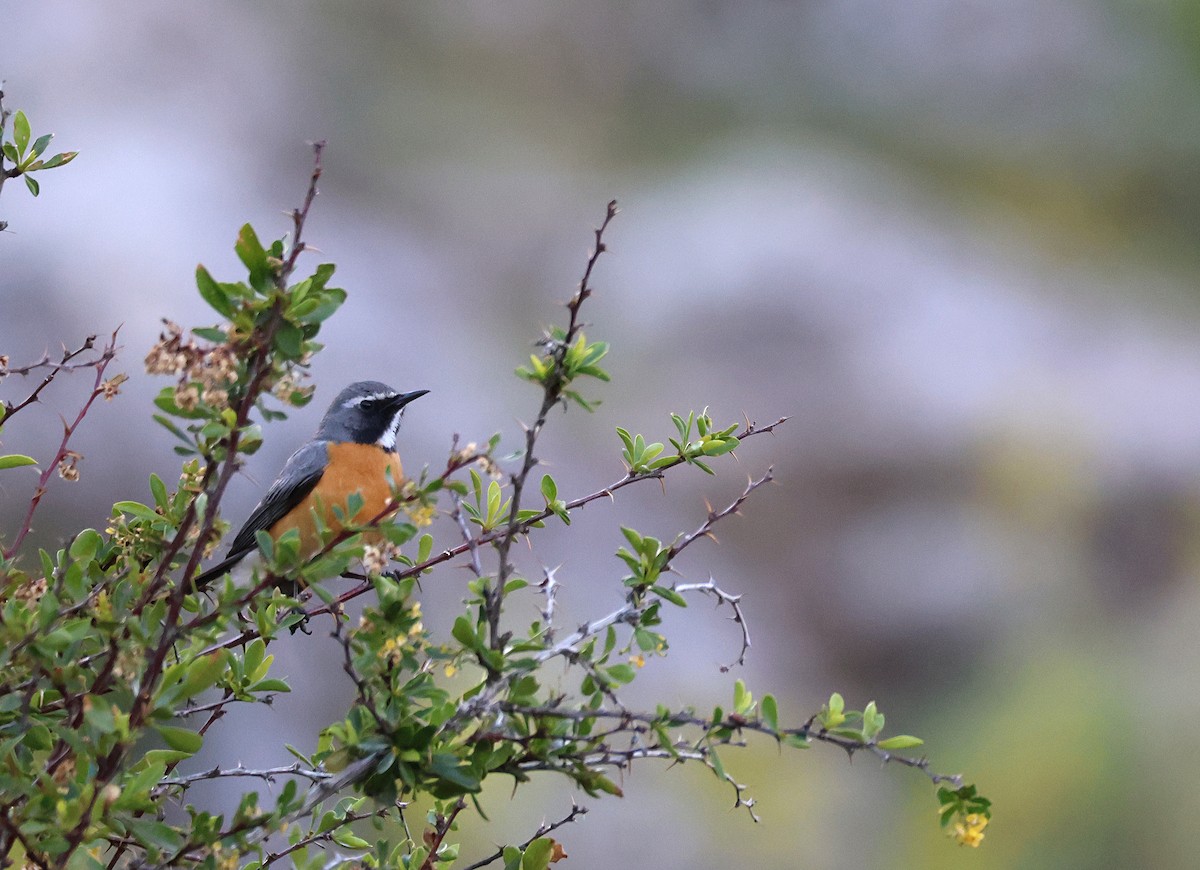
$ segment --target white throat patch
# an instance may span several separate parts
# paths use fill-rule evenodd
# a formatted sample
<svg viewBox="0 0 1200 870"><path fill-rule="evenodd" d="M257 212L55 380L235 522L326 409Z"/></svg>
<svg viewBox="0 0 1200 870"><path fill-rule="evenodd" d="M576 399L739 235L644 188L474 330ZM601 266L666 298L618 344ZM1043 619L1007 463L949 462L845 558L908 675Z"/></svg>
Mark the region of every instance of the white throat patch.
<svg viewBox="0 0 1200 870"><path fill-rule="evenodd" d="M394 451L396 443L398 430L400 424L402 413L402 409L397 411L390 424L377 441L377 445L388 451Z"/></svg>

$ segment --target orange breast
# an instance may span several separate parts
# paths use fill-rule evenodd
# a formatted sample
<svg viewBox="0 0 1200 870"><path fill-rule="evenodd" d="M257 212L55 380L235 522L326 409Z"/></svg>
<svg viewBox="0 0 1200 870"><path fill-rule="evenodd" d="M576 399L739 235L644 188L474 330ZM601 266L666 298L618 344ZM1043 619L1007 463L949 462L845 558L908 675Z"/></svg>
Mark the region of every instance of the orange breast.
<svg viewBox="0 0 1200 870"><path fill-rule="evenodd" d="M352 443L330 443L327 448L328 464L318 483L299 506L270 528L270 534L275 538L292 528L299 529L303 551L308 558L320 551L321 547L313 512L318 512L327 528L337 533L347 524L337 518L333 508L337 506L349 524L365 524L379 516L391 499L393 486L398 486L403 481L400 457L377 446ZM351 516L348 512L348 499L356 491L363 500L361 508Z"/></svg>

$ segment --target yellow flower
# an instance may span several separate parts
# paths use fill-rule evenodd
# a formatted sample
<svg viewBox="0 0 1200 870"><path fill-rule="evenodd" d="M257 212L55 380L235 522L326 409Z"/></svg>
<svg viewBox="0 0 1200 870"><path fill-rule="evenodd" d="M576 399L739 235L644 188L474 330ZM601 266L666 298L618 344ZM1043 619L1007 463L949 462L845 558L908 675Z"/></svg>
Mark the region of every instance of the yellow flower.
<svg viewBox="0 0 1200 870"><path fill-rule="evenodd" d="M444 673L447 678L453 677L457 673L458 669L457 666L452 663L449 663L444 666Z"/></svg>
<svg viewBox="0 0 1200 870"><path fill-rule="evenodd" d="M634 664L638 668L643 668L645 665L645 659L643 655L639 653L634 655L630 657L630 663Z"/></svg>
<svg viewBox="0 0 1200 870"><path fill-rule="evenodd" d="M960 844L976 848L980 845L984 837L984 831L989 821L988 817L981 814L971 813L954 825L952 835Z"/></svg>
<svg viewBox="0 0 1200 870"><path fill-rule="evenodd" d="M405 511L412 523L418 527L425 527L431 525L436 514L436 510L434 506L430 505L423 505L419 506L412 506L406 507Z"/></svg>

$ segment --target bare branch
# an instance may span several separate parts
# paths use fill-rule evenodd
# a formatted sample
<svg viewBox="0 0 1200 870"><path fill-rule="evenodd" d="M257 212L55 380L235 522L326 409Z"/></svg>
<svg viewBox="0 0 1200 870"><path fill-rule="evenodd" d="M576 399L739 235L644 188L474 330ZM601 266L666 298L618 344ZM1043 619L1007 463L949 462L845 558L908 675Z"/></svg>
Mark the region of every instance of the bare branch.
<svg viewBox="0 0 1200 870"><path fill-rule="evenodd" d="M739 626L742 636L741 648L737 658L733 663L719 667L722 673L728 672L735 666L740 666L745 664L746 655L751 646L751 641L748 623L744 616L740 603L742 595L734 595L719 588L711 576L707 583L679 584L673 587L676 592L681 593L697 591L714 596L717 600L717 605L726 604L732 609L733 613L731 619Z"/></svg>
<svg viewBox="0 0 1200 870"><path fill-rule="evenodd" d="M275 284L281 290L286 289L287 280L294 270L298 257L308 248L301 238L309 211L318 193L317 185L323 171L321 159L326 144L324 140L312 142L314 162L309 184L302 206L293 210L291 214L294 229L292 242L289 254L277 274Z"/></svg>
<svg viewBox="0 0 1200 870"><path fill-rule="evenodd" d="M234 768L222 768L218 766L202 772L176 777L167 777L161 780L152 793L156 793L171 787L179 787L186 788L195 783L214 779L235 777L258 778L268 782L274 782L275 778L281 776L293 776L307 779L314 782L320 782L330 778L334 775L322 769L306 768L297 762L290 765L263 769L252 769L243 767L240 763Z"/></svg>
<svg viewBox="0 0 1200 870"><path fill-rule="evenodd" d="M50 479L68 454L70 439L84 419L96 399L106 393L103 386L105 370L114 357L117 349L116 338L118 330L114 332L99 358L94 361L95 377L92 391L73 421L64 425L63 435L56 453L51 462L47 463L39 478L22 524L12 543L3 553L5 558L13 558L31 528L34 515L47 489ZM36 398L38 392L53 379L54 371L20 407L23 407ZM90 336L82 349L89 349ZM65 355L64 359L70 359L73 353Z"/></svg>

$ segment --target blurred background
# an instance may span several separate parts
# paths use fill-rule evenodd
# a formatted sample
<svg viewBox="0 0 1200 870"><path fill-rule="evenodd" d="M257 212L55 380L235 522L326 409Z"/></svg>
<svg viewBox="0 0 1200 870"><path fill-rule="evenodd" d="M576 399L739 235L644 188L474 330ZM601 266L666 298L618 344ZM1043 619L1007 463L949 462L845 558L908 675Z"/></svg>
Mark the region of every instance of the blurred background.
<svg viewBox="0 0 1200 870"><path fill-rule="evenodd" d="M921 734L937 771L964 771L996 804L981 850L957 848L938 831L932 787L920 774L823 749L781 755L764 743L723 760L758 800L759 826L704 769L642 764L623 780L624 800L576 797L592 812L560 833L573 867L833 867L1112 868L1191 865L1197 812L1200 594L1200 255L1200 8L1187 1L778 0L557 3L541 0L423 4L211 0L203 4L23 4L5 11L0 69L8 99L79 160L43 176L39 200L13 182L0 203L0 351L19 363L121 325L123 396L94 410L75 445L84 455L79 483L53 480L31 543L52 546L79 524L101 526L113 500L148 497L147 473L178 478L170 438L150 422L151 398L164 384L141 369L164 316L191 327L214 321L192 285L198 260L224 281L239 278L232 240L246 220L266 239L286 232L311 168L307 140L327 138L326 171L307 233L351 295L324 331L313 405L274 426L224 505L236 525L342 384L365 377L432 391L408 412L400 449L409 469L442 462L454 432L481 442L499 428L511 448L536 409L535 389L509 375L573 291L607 199L622 204L587 312L590 338L610 340L612 383L591 388L600 410L556 416L542 452L569 498L621 477L617 424L665 441L670 413L709 405L717 421L791 419L774 437L754 438L713 479L691 470L580 512L577 535L550 537L527 565L562 563L564 623L606 613L620 602L619 523L670 539L773 464L777 481L679 565L685 577L743 592L754 643L745 669L722 675L740 640L724 614L700 603L670 616L671 657L649 661L632 698L705 706L729 701L734 677L779 696L782 718L801 723L836 689L856 708L877 699L892 733ZM292 696L214 729L205 758L273 764L280 736L305 750L352 696L324 630L277 644L278 670L297 686ZM571 791L545 781L512 795L503 783L483 796L492 824L469 824L462 853L473 860L569 811ZM5 429L5 450L44 454L91 384L78 375ZM436 639L458 613L467 574L451 570L426 581L423 600ZM16 529L36 476L22 469L0 483L0 529ZM8 378L0 396L20 399L34 383Z"/></svg>

